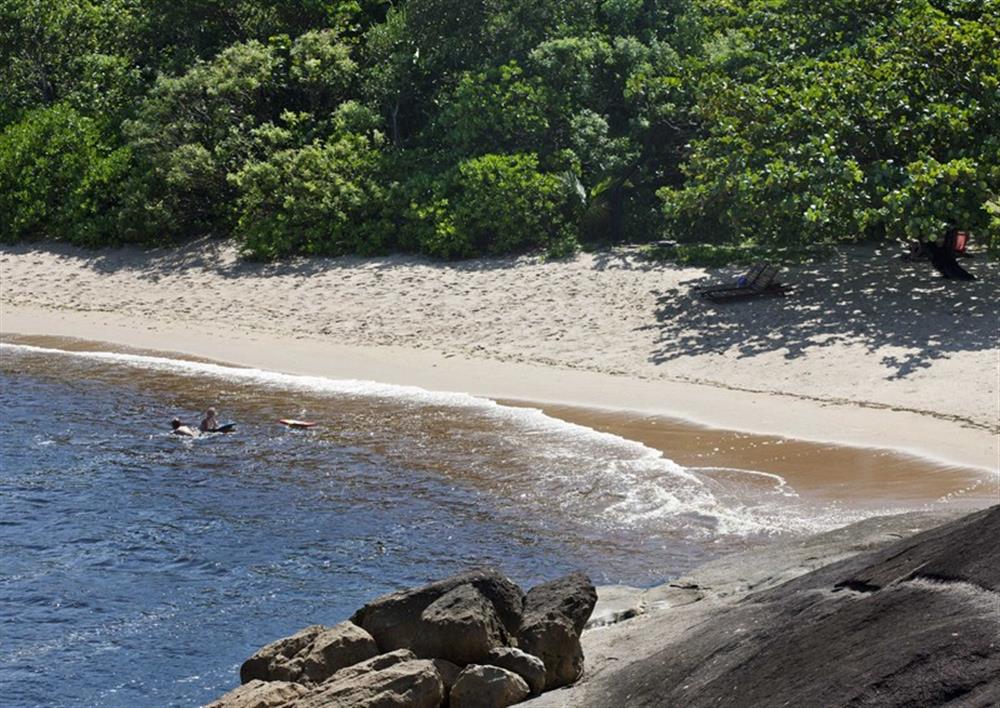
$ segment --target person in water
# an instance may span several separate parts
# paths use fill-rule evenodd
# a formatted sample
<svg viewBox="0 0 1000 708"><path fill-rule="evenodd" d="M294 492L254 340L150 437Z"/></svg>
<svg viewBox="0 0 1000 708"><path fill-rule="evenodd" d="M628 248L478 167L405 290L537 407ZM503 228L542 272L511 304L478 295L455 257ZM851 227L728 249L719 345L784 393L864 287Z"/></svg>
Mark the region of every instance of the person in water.
<svg viewBox="0 0 1000 708"><path fill-rule="evenodd" d="M204 417L199 426L200 432L215 432L219 427L216 409L213 407L209 407L206 411Z"/></svg>
<svg viewBox="0 0 1000 708"><path fill-rule="evenodd" d="M172 430L173 434L180 436L184 436L194 438L199 436L198 431L185 424L178 418L173 418L171 422Z"/></svg>

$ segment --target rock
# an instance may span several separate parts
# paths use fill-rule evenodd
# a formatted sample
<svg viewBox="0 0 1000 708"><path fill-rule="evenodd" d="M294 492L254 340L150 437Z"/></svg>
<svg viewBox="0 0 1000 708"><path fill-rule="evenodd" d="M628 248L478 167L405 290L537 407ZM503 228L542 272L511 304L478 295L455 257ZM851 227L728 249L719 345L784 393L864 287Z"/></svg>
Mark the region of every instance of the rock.
<svg viewBox="0 0 1000 708"><path fill-rule="evenodd" d="M417 655L424 658L442 658L462 666L472 663L481 663L492 648L507 645L508 637L491 604L474 586L468 584L458 586L431 603L420 616L421 630L418 636L414 638L412 648Z"/></svg>
<svg viewBox="0 0 1000 708"><path fill-rule="evenodd" d="M462 671L451 691L450 708L503 708L524 701L529 695L528 685L520 676L503 668L485 665L470 665Z"/></svg>
<svg viewBox="0 0 1000 708"><path fill-rule="evenodd" d="M343 622L327 630L316 636L309 648L309 652L304 658L302 666L304 679L316 683L323 681L341 669L376 656L380 653L374 640L365 630L350 622Z"/></svg>
<svg viewBox="0 0 1000 708"><path fill-rule="evenodd" d="M535 587L527 594L521 628L518 634L518 646L526 652L543 660L546 670L545 691L570 684L577 680L583 672L584 659L579 637L597 601L596 591L589 579L581 573L575 573Z"/></svg>
<svg viewBox="0 0 1000 708"><path fill-rule="evenodd" d="M1000 579L1000 505L832 564L794 579L744 596L741 601L705 614L685 632L617 671L604 671L585 694L568 700L594 707L685 705L693 708L755 705L972 706L1000 705L1000 614L997 610ZM645 633L659 634L656 617L643 617ZM668 611L658 621L668 625L676 622Z"/></svg>
<svg viewBox="0 0 1000 708"><path fill-rule="evenodd" d="M309 689L299 684L280 681L267 682L257 679L252 680L229 692L217 700L205 706L205 708L277 708L285 705L306 694Z"/></svg>
<svg viewBox="0 0 1000 708"><path fill-rule="evenodd" d="M330 628L322 625L311 625L288 637L277 640L261 648L242 664L240 671L241 683L247 683L255 679L266 681L281 680L290 680L290 677L301 675L301 665L290 666L294 657L310 646L317 636Z"/></svg>
<svg viewBox="0 0 1000 708"><path fill-rule="evenodd" d="M582 674L584 666L584 656L579 636L566 618L556 617L534 621L530 626L523 629L518 638L519 647L528 653L542 659L546 672L544 690L549 690L574 683Z"/></svg>
<svg viewBox="0 0 1000 708"><path fill-rule="evenodd" d="M378 655L370 659L342 669L329 678L328 681L338 681L348 677L353 677L373 671L380 671L400 663L416 660L416 655L406 648L387 653Z"/></svg>
<svg viewBox="0 0 1000 708"><path fill-rule="evenodd" d="M522 623L527 624L539 617L560 616L569 619L577 635L582 631L595 607L597 600L597 593L593 584L585 574L577 572L537 586L529 591L525 599Z"/></svg>
<svg viewBox="0 0 1000 708"><path fill-rule="evenodd" d="M353 671L353 666L340 672L292 704L295 708L439 708L445 696L443 682L434 664L427 660L411 660L395 663L379 670L369 671Z"/></svg>
<svg viewBox="0 0 1000 708"><path fill-rule="evenodd" d="M484 663L509 670L521 677L527 684L531 693L537 695L545 689L546 672L544 662L539 658L514 647L493 648L488 654Z"/></svg>
<svg viewBox="0 0 1000 708"><path fill-rule="evenodd" d="M444 659L430 659L438 671L442 679L447 697L463 669L457 665Z"/></svg>
<svg viewBox="0 0 1000 708"><path fill-rule="evenodd" d="M513 637L520 626L524 603L524 595L518 586L493 569L478 569L458 574L449 578L420 587L383 596L365 605L352 616L351 620L371 634L382 651L413 647L424 628L421 616L428 606L450 591L462 585L471 585L491 603L505 631Z"/></svg>
<svg viewBox="0 0 1000 708"><path fill-rule="evenodd" d="M302 683L316 683L324 680L342 668L377 655L378 650L374 640L367 632L350 622L344 622L332 627L317 625L310 626L291 636L272 643L259 650L241 666L240 673L242 683L255 679L267 681L281 680Z"/></svg>

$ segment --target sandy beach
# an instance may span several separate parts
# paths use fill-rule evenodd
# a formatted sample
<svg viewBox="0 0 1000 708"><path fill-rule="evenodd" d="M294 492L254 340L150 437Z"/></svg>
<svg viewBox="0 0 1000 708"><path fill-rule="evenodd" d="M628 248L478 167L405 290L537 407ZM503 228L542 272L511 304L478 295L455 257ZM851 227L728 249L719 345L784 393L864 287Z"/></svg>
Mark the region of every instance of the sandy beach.
<svg viewBox="0 0 1000 708"><path fill-rule="evenodd" d="M720 306L707 303L693 291L699 286L732 280L741 268L706 269L651 262L629 249L548 262L529 257L440 264L413 257L316 259L274 264L247 263L227 244L205 240L176 250L117 249L92 252L51 245L5 247L0 253L0 331L4 338L51 336L75 338L278 370L460 391L502 399L628 411L679 418L718 428L906 452L947 464L997 471L1000 358L997 337L1000 268L982 256L968 262L976 283L942 281L927 263L908 263L875 248L846 248L832 259L788 267L780 278L794 287L792 296Z"/></svg>

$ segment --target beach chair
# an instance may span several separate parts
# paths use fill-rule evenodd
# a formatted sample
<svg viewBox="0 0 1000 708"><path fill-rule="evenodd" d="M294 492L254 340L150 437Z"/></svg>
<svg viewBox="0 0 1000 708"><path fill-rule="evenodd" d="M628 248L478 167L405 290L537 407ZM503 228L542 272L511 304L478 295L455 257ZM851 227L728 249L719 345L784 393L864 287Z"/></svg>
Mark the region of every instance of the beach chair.
<svg viewBox="0 0 1000 708"><path fill-rule="evenodd" d="M789 292L790 287L777 282L776 278L779 271L779 267L762 262L754 265L739 281L737 285L723 285L710 287L700 291L700 295L716 303L724 303L764 296L784 296Z"/></svg>

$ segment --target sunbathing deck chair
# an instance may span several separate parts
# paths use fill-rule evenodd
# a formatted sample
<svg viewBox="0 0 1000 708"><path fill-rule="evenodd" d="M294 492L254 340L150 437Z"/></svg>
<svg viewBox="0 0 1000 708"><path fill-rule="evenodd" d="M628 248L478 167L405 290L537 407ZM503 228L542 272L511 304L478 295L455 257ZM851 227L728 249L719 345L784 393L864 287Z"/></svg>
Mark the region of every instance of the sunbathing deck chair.
<svg viewBox="0 0 1000 708"><path fill-rule="evenodd" d="M705 289L700 292L702 296L714 302L721 303L736 301L762 296L785 296L791 287L776 282L776 278L779 271L779 267L762 262L753 266L741 280L741 284L716 286Z"/></svg>

